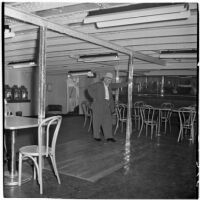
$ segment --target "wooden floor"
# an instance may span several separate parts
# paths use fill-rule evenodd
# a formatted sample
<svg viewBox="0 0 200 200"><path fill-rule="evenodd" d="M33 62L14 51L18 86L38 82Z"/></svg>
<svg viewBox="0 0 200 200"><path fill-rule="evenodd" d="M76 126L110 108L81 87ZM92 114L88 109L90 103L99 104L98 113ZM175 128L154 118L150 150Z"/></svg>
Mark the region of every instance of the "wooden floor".
<svg viewBox="0 0 200 200"><path fill-rule="evenodd" d="M58 170L60 174L68 175L89 181L94 182L106 176L123 167L125 162L125 141L122 139L116 143L100 142L94 142L93 140L83 139L77 139L57 146L56 157ZM136 155L135 160L140 158L144 155L144 151L147 151L149 145L141 143L137 143L132 149L132 151L137 152L137 157ZM45 168L52 171L51 162L46 162Z"/></svg>
<svg viewBox="0 0 200 200"><path fill-rule="evenodd" d="M48 170L44 170L43 178L44 184L44 195L39 195L39 187L36 181L31 181L19 187L4 187L4 197L15 198L58 198L71 199L75 198L88 199L88 198L95 199L126 199L161 198L197 198L197 169L196 162L197 150L195 144L190 145L187 138L180 143L177 143L178 131L179 127L175 124L171 133L163 134L159 137L151 139L142 133L140 138L137 137L138 131L134 130L132 135L130 149L125 148L125 134L119 131L116 136L117 143L108 143L105 141L97 142L92 139L92 132L87 132L88 126L83 127L83 116L77 117L65 117L63 120L57 143L57 159L59 171L65 171L60 173L61 181L61 185L58 184L56 178L52 172ZM112 163L108 173L104 173L104 170L109 163ZM31 172L30 167L24 166L25 170ZM115 171L114 167L115 163L120 165ZM69 170L71 174L66 173L65 167ZM71 175L72 172L77 175ZM123 164L121 167L121 160Z"/></svg>

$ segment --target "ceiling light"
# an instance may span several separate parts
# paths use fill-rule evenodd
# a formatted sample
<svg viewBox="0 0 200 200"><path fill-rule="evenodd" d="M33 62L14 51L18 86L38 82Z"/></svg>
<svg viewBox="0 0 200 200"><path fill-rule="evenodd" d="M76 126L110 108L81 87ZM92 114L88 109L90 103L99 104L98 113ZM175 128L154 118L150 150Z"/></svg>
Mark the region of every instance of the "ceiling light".
<svg viewBox="0 0 200 200"><path fill-rule="evenodd" d="M160 54L160 58L168 59L173 58L186 58L184 59L191 58L197 58L197 51L192 49L188 49L186 50L169 50L161 51Z"/></svg>
<svg viewBox="0 0 200 200"><path fill-rule="evenodd" d="M161 53L160 58L170 59L171 58L197 58L197 54L193 53L176 53L172 54L168 53L170 54L162 54Z"/></svg>
<svg viewBox="0 0 200 200"><path fill-rule="evenodd" d="M168 21L181 19L185 19L189 18L190 14L190 11L185 11L180 13L164 14L156 15L134 18L121 19L119 20L97 22L96 24L98 28L103 28L117 26L133 24L138 24L154 22L164 21Z"/></svg>
<svg viewBox="0 0 200 200"><path fill-rule="evenodd" d="M92 55L88 55L80 56L78 59L79 62L94 62L109 61L115 61L119 60L118 54L114 53L109 53L111 54L102 54Z"/></svg>
<svg viewBox="0 0 200 200"><path fill-rule="evenodd" d="M20 63L11 63L7 65L15 69L20 68L26 68L36 66L36 63L34 62L24 62Z"/></svg>
<svg viewBox="0 0 200 200"><path fill-rule="evenodd" d="M79 71L69 71L68 73L68 77L73 76L83 76L94 77L95 75L92 71L88 70L83 70Z"/></svg>
<svg viewBox="0 0 200 200"><path fill-rule="evenodd" d="M120 12L105 14L100 14L87 17L84 19L84 23L92 23L108 21L117 20L121 19L134 18L148 16L164 14L175 13L183 12L187 10L188 10L188 4L178 4L180 5L168 6L157 7L151 8L141 9L137 9L129 11Z"/></svg>

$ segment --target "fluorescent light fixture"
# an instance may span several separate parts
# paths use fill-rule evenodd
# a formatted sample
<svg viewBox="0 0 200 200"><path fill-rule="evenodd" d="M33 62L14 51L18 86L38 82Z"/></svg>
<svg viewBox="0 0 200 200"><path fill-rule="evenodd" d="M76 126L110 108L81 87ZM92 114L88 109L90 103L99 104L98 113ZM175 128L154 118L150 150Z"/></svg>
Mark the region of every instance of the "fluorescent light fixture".
<svg viewBox="0 0 200 200"><path fill-rule="evenodd" d="M190 17L190 11L184 11L184 12L168 14L163 14L159 15L149 16L134 18L121 19L119 20L97 22L96 24L98 28L103 28L117 26L133 24L138 24L154 22L164 21L177 20L182 19L186 19Z"/></svg>
<svg viewBox="0 0 200 200"><path fill-rule="evenodd" d="M162 50L160 53L160 58L168 59L173 58L171 59L176 58L174 59L178 58L176 59L182 58L184 59L185 57L185 59L189 58L193 59L191 58L197 58L197 50L193 49L188 49L180 50L176 49L178 50Z"/></svg>
<svg viewBox="0 0 200 200"><path fill-rule="evenodd" d="M164 14L175 13L183 12L187 10L188 8L187 4L183 4L179 5L169 6L156 7L154 8L138 9L130 11L119 12L115 13L105 14L101 14L97 15L89 16L84 19L84 23L92 23L108 21L115 20L131 18L134 18L148 16Z"/></svg>
<svg viewBox="0 0 200 200"><path fill-rule="evenodd" d="M197 58L197 54L195 53L168 53L170 54L164 53L166 54L162 54L161 53L160 58L168 59L173 58Z"/></svg>
<svg viewBox="0 0 200 200"><path fill-rule="evenodd" d="M83 76L94 77L95 76L93 72L91 71L85 70L81 70L83 71L69 71L68 73L68 77L73 76Z"/></svg>
<svg viewBox="0 0 200 200"><path fill-rule="evenodd" d="M112 54L106 54L108 55L104 54L94 55L80 56L78 59L79 62L87 62L85 63L89 62L87 63L91 62L95 62L110 61L116 61L120 60L118 56L118 54L114 53L110 53Z"/></svg>
<svg viewBox="0 0 200 200"><path fill-rule="evenodd" d="M20 68L26 68L36 66L36 63L34 62L29 62L25 63L21 63L11 64L8 65L15 69Z"/></svg>

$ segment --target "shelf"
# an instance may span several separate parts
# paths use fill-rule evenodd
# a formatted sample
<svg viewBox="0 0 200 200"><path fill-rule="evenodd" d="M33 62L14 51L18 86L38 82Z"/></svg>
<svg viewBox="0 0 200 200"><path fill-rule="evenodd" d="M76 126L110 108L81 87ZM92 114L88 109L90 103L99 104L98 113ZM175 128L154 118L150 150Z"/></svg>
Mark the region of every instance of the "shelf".
<svg viewBox="0 0 200 200"><path fill-rule="evenodd" d="M24 103L31 102L31 100L7 100L8 103Z"/></svg>

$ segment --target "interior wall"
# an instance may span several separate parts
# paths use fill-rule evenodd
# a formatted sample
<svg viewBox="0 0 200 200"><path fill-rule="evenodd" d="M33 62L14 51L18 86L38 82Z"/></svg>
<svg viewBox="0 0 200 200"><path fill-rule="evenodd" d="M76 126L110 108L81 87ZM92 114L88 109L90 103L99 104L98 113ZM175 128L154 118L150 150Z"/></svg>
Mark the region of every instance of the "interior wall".
<svg viewBox="0 0 200 200"><path fill-rule="evenodd" d="M67 113L67 87L66 78L67 78L66 74L48 74L47 72L47 86L46 101L46 105L52 104L61 105L62 105L62 113L65 114ZM49 90L48 88L49 86Z"/></svg>

